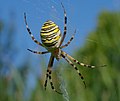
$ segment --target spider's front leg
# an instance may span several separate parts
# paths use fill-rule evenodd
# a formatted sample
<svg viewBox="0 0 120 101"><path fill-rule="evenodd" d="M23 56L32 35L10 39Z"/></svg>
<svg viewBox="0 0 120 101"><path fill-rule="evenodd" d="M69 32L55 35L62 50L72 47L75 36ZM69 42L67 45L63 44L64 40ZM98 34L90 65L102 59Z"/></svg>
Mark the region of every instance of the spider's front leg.
<svg viewBox="0 0 120 101"><path fill-rule="evenodd" d="M46 90L48 78L49 78L51 87L54 91L60 94L63 94L59 92L55 89L55 88L53 84L51 75L52 73L52 68L54 60L54 56L52 55L51 55L48 66L46 76L45 85L44 83L45 90Z"/></svg>
<svg viewBox="0 0 120 101"><path fill-rule="evenodd" d="M105 64L100 66L97 66L85 64L81 62L80 62L77 60L73 58L73 57L66 53L62 51L62 52L67 58L76 63L79 65L84 66L82 67L92 68L103 67L107 66Z"/></svg>
<svg viewBox="0 0 120 101"><path fill-rule="evenodd" d="M86 84L84 78L77 67L77 66L72 63L65 55L63 51L62 52L61 56L74 68L77 72L82 80L85 86L86 89Z"/></svg>

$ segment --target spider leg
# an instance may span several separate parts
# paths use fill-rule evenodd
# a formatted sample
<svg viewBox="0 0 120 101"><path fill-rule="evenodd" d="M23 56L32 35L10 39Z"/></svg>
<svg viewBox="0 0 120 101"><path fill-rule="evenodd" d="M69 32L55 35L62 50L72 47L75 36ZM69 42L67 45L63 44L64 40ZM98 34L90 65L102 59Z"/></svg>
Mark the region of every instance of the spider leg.
<svg viewBox="0 0 120 101"><path fill-rule="evenodd" d="M49 72L50 72L53 65L54 59L55 58L51 55L48 66L46 76L45 85L44 83L45 90L46 90L48 78L49 76Z"/></svg>
<svg viewBox="0 0 120 101"><path fill-rule="evenodd" d="M68 42L64 45L60 47L61 49L67 47L71 42L74 38L74 36L76 32L76 31L75 29L74 33Z"/></svg>
<svg viewBox="0 0 120 101"><path fill-rule="evenodd" d="M33 41L37 44L41 46L43 46L40 42L35 39L31 31L30 32L30 28L28 26L26 18L26 13L24 13L24 18L27 30L31 37Z"/></svg>
<svg viewBox="0 0 120 101"><path fill-rule="evenodd" d="M48 78L49 76L49 69L47 69L46 78L44 85L45 89L46 90Z"/></svg>
<svg viewBox="0 0 120 101"><path fill-rule="evenodd" d="M79 65L90 68L103 67L107 65L95 66L82 63L75 59L73 57L66 53L62 51L65 56L66 56L71 60Z"/></svg>
<svg viewBox="0 0 120 101"><path fill-rule="evenodd" d="M30 49L26 49L29 51L36 54L43 54L50 53L48 51L42 52L35 51Z"/></svg>
<svg viewBox="0 0 120 101"><path fill-rule="evenodd" d="M56 92L60 94L61 94L63 93L59 92L55 89L53 84L51 75L52 71L49 71L49 77L51 88Z"/></svg>
<svg viewBox="0 0 120 101"><path fill-rule="evenodd" d="M47 71L46 76L45 85L44 83L45 90L47 86L48 77L49 77L51 88L56 92L60 94L63 94L59 92L54 88L54 86L52 80L51 73L52 75L52 68L54 60L54 56L51 55L49 62Z"/></svg>
<svg viewBox="0 0 120 101"><path fill-rule="evenodd" d="M76 70L83 82L85 86L86 89L86 84L84 80L84 78L78 69L76 65L75 65L67 58L66 57L63 53L61 55L72 67Z"/></svg>
<svg viewBox="0 0 120 101"><path fill-rule="evenodd" d="M67 17L65 9L62 3L61 4L64 11L64 32L60 43L60 47L63 42L66 36L67 30Z"/></svg>

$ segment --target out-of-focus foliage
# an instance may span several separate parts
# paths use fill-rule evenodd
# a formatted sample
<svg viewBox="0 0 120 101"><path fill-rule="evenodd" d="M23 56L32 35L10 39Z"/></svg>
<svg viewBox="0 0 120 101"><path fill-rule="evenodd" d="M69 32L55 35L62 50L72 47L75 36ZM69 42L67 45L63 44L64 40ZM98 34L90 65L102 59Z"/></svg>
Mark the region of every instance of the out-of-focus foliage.
<svg viewBox="0 0 120 101"><path fill-rule="evenodd" d="M120 99L120 71L119 67L120 55L120 38L119 40L120 34L120 13L114 12L109 12L105 11L107 12L103 12L99 15L98 22L96 29L92 32L89 35L87 39L88 40L83 47L78 50L74 55L75 58L82 62L87 63L85 64L90 64L98 66L105 64L108 66L104 67L99 67L95 69L93 69L82 67L77 65L82 74L84 75L87 86L86 90L80 78L77 74L75 70L70 65L66 65L62 63L57 70L57 72L60 72L62 80L64 81L59 81L60 83L62 88L66 89L69 97L66 101L115 101L119 101ZM59 101L63 100L61 96L51 91L50 86L47 89L48 92L46 92L39 90L38 86L33 94L32 99L31 101L37 101L37 99L41 100L50 101ZM53 79L55 80L55 77L60 77L57 75L53 75ZM65 101L65 97L63 95L63 97ZM58 89L60 88L57 85ZM58 82L58 81L54 81L54 82Z"/></svg>
<svg viewBox="0 0 120 101"><path fill-rule="evenodd" d="M68 90L70 94L70 100L73 101L120 101L120 69L119 65L120 61L120 13L110 12L102 12L99 16L97 26L95 30L89 34L88 39L87 37L88 40L82 48L75 53L75 58L82 62L87 63L85 64L90 64L98 66L105 64L108 66L104 67L99 67L96 69L92 69L81 67L79 68L83 74L85 78L85 80L87 84L87 88L85 89L82 87L79 81L80 80L74 72L69 72L66 74L68 78L67 77L68 82L66 82L69 89Z"/></svg>
<svg viewBox="0 0 120 101"><path fill-rule="evenodd" d="M15 37L16 31L15 24L13 20L9 20L11 21L8 23L4 23L1 19L0 22L0 101L22 101L24 98L24 92L25 84L26 80L25 75L27 75L27 67L30 67L25 64L22 65L24 66L18 67L17 68L14 62L17 58L18 53L19 53L17 49L17 48L14 43L15 43L15 39L16 35Z"/></svg>
<svg viewBox="0 0 120 101"><path fill-rule="evenodd" d="M87 39L89 40L83 46L83 47L78 50L74 55L75 59L77 59L81 62L88 64L99 66L105 64L108 66L104 67L99 67L95 69L93 69L82 67L77 65L77 66L83 75L85 79L88 88L84 88L82 81L78 75L74 68L69 65L64 64L65 62L61 63L56 70L53 71L53 76L52 74L54 84L57 90L63 89L65 97L52 91L50 86L49 83L46 91L44 89L44 85L43 87L46 72L44 68L44 70L43 75L41 77L37 77L37 82L35 87L33 91L31 92L26 92L27 88L26 84L28 80L26 79L30 78L28 74L33 72L32 71L32 70L27 68L31 68L31 64L27 61L19 67L15 67L14 63L14 59L17 58L17 55L15 47L13 43L14 37L15 36L14 31L14 27L9 26L11 28L7 31L9 32L4 31L6 26L1 20L0 23L0 76L0 101L64 101L62 100L69 101L120 101L120 67L119 69L120 53L120 13L114 12L102 12L99 16L97 26L94 31L90 33ZM3 35L6 34L6 36Z"/></svg>

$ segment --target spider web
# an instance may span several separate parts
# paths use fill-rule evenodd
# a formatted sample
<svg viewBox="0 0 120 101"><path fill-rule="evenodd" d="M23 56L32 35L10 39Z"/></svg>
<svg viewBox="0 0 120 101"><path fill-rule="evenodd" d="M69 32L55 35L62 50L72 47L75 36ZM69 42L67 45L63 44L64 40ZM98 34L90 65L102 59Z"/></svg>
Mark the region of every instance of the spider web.
<svg viewBox="0 0 120 101"><path fill-rule="evenodd" d="M35 0L37 1L29 0L23 0L23 3L26 5L24 13L25 11L27 15L27 21L32 33L33 33L33 34L38 41L40 40L40 29L43 23L47 20L51 20L55 22L60 28L60 29L63 34L64 20L64 15L63 8L61 6L61 2L62 2L66 10L68 19L67 27L68 31L67 29L67 34L64 42L62 43L64 44L68 41L74 32L75 28L73 23L70 20L69 12L70 13L74 12L73 11L72 8L73 8L71 4L70 6L70 0L66 0L65 2L62 0ZM44 51L44 49L35 44L33 44L32 40L31 42L30 40L28 48L29 47L31 47L36 50ZM68 53L69 53L73 52L74 51L70 49L72 48L70 47L75 46L77 46L73 44L75 44L75 42L72 42L70 46L66 48Z"/></svg>
<svg viewBox="0 0 120 101"><path fill-rule="evenodd" d="M67 32L67 36L66 38L64 43L63 41L63 45L66 41L66 40L70 40L69 39L72 35L73 34L75 29L74 25L75 24L70 21L71 16L70 18L69 13L73 13L73 12L72 8L73 9L72 5L70 5L70 0L66 0L64 3L63 0L59 1L61 0L36 0L35 2L32 0L23 0L26 5L25 11L27 14L28 24L29 24L32 31L35 37L39 40L40 40L39 37L40 29L43 23L47 20L51 20L55 22L60 28L61 32L63 33L64 18L64 14L63 9L61 6L61 1L65 7L67 14L68 18L68 22L67 27L68 28ZM31 24L32 23L34 24Z"/></svg>
<svg viewBox="0 0 120 101"><path fill-rule="evenodd" d="M35 0L37 1L29 0L23 0L24 4L26 5L25 10L25 11L27 15L27 21L29 26L31 30L31 31L37 40L40 40L40 35L39 37L40 29L41 27L44 22L49 19L50 20L54 21L60 28L60 29L63 34L64 22L64 15L63 8L61 6L61 2L62 2L65 8L67 13L67 17L69 16L69 12L73 11L72 10L72 6L71 8L72 5L70 5L70 0L63 1L63 0L59 1L61 0ZM64 101L69 101L69 97L67 91L66 92L64 81L61 74L62 74L63 69L62 68L58 76L59 79L61 84L60 88L63 93L63 98L66 100ZM49 60L49 56L48 54L43 56L39 56L39 60L38 58L34 60L33 58L34 62L36 60L38 64L33 64L36 65L38 67L40 66L38 65L42 65L40 67L46 67L47 69L47 64ZM67 25L68 29L67 33L70 33L68 34L67 34L68 38L67 36L64 43L63 44L68 41L65 41L67 40L69 40L73 33L75 28L74 27L74 26L70 20L68 20L68 24ZM29 46L33 49L36 50L44 51L44 49L40 47L39 46L32 43L31 42ZM32 58L36 57L34 56L36 55L32 56ZM46 58L47 56L47 60L46 62ZM41 62L41 63L39 62L40 60ZM45 62L46 65L44 65ZM54 66L55 68L55 63ZM69 48L68 50L70 50ZM39 69L41 68L39 68L37 68ZM44 63L43 62L44 60Z"/></svg>

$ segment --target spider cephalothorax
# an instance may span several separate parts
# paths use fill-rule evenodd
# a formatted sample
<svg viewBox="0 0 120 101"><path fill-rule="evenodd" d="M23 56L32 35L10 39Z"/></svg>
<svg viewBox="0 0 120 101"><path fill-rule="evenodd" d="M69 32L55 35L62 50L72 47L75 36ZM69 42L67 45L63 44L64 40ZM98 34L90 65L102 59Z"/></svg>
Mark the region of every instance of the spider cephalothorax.
<svg viewBox="0 0 120 101"><path fill-rule="evenodd" d="M52 68L54 60L55 57L58 60L62 58L64 58L77 72L81 78L85 86L86 86L84 79L84 78L78 69L73 63L74 62L82 66L91 68L95 68L95 66L87 65L78 61L71 56L69 55L65 52L60 49L67 47L73 39L74 37L75 32L76 34L76 29L73 35L68 42L64 45L62 45L63 42L66 36L67 28L67 19L66 12L64 7L61 2L62 7L64 11L64 28L63 37L60 30L57 24L56 25L53 21L49 20L44 23L41 29L40 34L42 43L41 43L35 39L31 32L29 27L28 26L26 19L26 15L24 12L24 17L27 30L31 37L34 42L43 47L47 49L47 51L41 52L34 51L30 49L27 49L30 51L37 54L42 54L51 53L50 59L48 65L46 76L45 84L44 85L46 90L47 84L48 78L49 78L51 86L52 89L56 92L61 94L61 93L57 91L54 87L52 80L51 74L52 72ZM103 66L105 66L104 64Z"/></svg>

